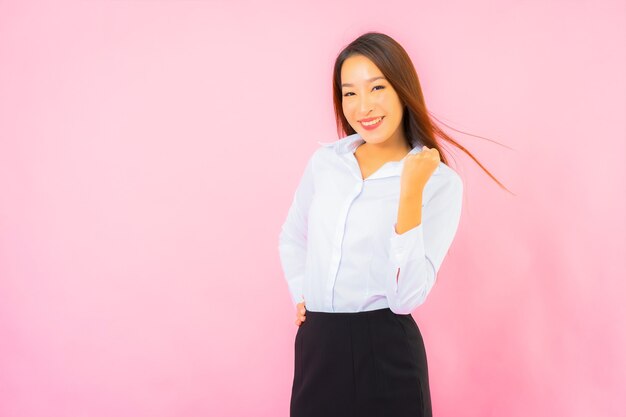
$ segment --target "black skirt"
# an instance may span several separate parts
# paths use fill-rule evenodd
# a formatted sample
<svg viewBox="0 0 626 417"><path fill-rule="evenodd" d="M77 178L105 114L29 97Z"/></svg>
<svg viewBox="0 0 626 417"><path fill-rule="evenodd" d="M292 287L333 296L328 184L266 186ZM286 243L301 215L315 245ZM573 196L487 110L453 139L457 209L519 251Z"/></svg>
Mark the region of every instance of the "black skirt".
<svg viewBox="0 0 626 417"><path fill-rule="evenodd" d="M397 315L387 308L377 310L348 313L338 313L306 311L306 320L300 325L295 338L295 367L290 406L290 417L431 417L432 413L425 346L419 328L411 315Z"/></svg>

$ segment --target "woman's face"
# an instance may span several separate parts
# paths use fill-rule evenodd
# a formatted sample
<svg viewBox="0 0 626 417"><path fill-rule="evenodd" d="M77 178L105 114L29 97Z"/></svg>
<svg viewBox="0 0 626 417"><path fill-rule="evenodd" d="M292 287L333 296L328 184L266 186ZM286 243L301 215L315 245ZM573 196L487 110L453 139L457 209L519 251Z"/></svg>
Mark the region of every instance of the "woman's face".
<svg viewBox="0 0 626 417"><path fill-rule="evenodd" d="M389 145L406 144L401 124L403 115L403 106L396 92L388 81L384 77L376 65L368 58L362 55L353 55L344 61L341 70L342 96L342 104L344 116L355 131L368 143L376 144L385 142ZM375 123L371 126L363 125L367 121ZM382 119L377 122L377 117Z"/></svg>

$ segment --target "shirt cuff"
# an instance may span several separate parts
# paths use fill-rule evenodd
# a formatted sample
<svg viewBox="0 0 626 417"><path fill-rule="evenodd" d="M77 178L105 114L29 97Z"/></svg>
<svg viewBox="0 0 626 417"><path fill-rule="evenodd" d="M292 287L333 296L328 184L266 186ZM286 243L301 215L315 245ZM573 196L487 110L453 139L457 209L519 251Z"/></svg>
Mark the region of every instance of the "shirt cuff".
<svg viewBox="0 0 626 417"><path fill-rule="evenodd" d="M390 253L391 259L397 266L404 265L407 260L419 258L425 255L423 232L423 222L399 235L396 231L396 223L394 223L392 227L392 231L390 239Z"/></svg>

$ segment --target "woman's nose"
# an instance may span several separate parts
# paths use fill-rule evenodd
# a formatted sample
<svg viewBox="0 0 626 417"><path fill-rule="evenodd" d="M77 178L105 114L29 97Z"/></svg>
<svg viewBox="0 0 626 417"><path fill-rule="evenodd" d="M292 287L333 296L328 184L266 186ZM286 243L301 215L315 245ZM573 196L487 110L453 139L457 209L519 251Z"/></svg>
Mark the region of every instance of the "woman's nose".
<svg viewBox="0 0 626 417"><path fill-rule="evenodd" d="M359 106L360 111L364 114L366 114L372 109L372 105L371 100L367 97L363 97L365 98L361 98L360 103L360 108Z"/></svg>

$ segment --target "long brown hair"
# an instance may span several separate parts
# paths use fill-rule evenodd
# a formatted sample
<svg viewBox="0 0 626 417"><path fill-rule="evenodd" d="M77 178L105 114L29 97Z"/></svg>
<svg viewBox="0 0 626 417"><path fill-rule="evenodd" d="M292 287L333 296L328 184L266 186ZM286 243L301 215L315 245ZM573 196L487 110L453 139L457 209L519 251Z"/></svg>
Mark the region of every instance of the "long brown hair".
<svg viewBox="0 0 626 417"><path fill-rule="evenodd" d="M474 160L495 182L508 191L469 151L444 132L431 118L437 119L427 110L419 80L414 66L409 56L405 50L399 43L389 36L378 32L367 32L356 39L344 48L337 57L334 65L333 76L333 98L338 134L341 137L356 133L343 114L342 103L341 78L341 68L346 59L354 55L363 55L369 59L375 64L395 90L404 106L402 124L408 145L412 148L419 143L438 150L441 160L447 165L447 160L437 139L437 135L462 150Z"/></svg>

